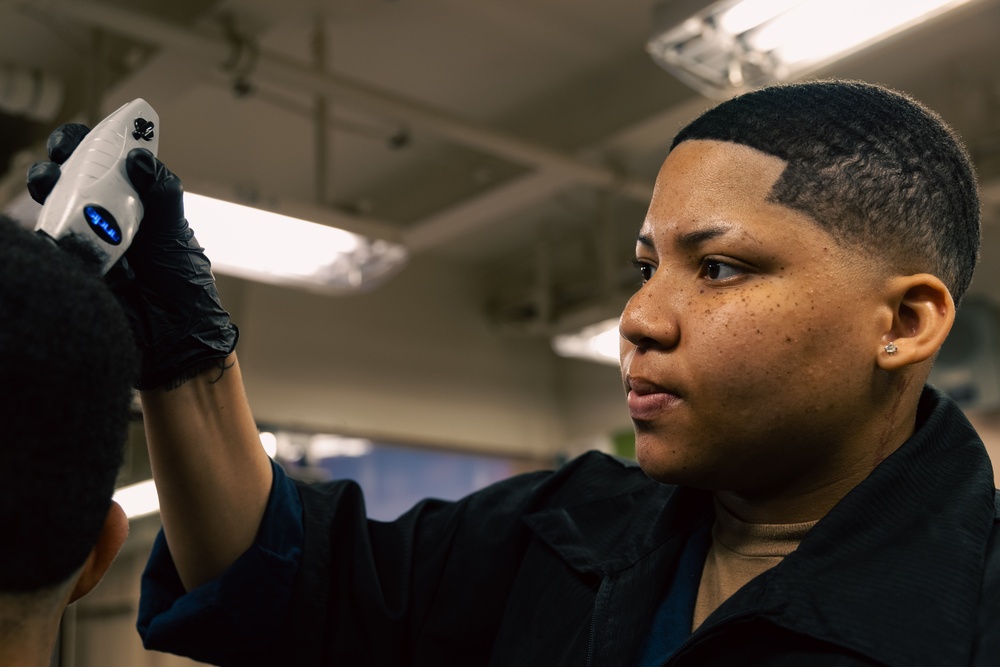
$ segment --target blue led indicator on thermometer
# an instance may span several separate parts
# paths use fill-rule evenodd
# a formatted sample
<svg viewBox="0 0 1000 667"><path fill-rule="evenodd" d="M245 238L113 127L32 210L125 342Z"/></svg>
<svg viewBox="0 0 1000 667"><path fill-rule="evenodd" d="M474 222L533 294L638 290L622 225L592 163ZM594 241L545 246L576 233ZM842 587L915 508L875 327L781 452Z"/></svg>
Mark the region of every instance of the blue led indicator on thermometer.
<svg viewBox="0 0 1000 667"><path fill-rule="evenodd" d="M121 243L122 239L122 233L112 215L105 209L101 207L90 205L86 205L83 210L86 220L92 230L100 237L107 242L113 245L117 245Z"/></svg>

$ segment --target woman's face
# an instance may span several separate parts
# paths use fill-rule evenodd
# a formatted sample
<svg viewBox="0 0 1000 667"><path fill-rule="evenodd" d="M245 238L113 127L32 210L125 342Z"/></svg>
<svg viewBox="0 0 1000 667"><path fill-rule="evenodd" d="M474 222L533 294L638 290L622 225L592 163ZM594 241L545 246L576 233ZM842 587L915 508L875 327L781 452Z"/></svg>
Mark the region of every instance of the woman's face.
<svg viewBox="0 0 1000 667"><path fill-rule="evenodd" d="M872 405L877 371L876 360L893 314L884 297L885 276L880 277L863 254L840 244L808 216L768 200L768 194L786 164L780 159L737 144L713 141L686 141L673 150L660 171L649 211L637 238L636 259L645 282L628 303L621 318L621 366L641 466L653 479L710 489L774 495L821 486L859 466L871 467L876 444L871 439L885 436Z"/></svg>

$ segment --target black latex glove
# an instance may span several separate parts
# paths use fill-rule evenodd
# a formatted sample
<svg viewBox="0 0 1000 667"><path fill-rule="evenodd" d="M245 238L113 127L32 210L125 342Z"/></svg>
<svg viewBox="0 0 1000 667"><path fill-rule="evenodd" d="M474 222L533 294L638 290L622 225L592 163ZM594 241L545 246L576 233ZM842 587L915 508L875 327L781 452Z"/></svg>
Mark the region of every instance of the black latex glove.
<svg viewBox="0 0 1000 667"><path fill-rule="evenodd" d="M121 260L108 272L107 281L127 311L142 358L138 389L150 389L177 383L226 358L235 347L239 333L221 304L208 258L197 242L184 216L182 182L145 148L135 148L126 157L126 172L143 205L144 216L131 245ZM46 144L51 162L36 162L28 171L28 189L33 199L42 204L57 182L60 172L59 165L65 161L88 132L88 127L78 124L66 124L53 131Z"/></svg>

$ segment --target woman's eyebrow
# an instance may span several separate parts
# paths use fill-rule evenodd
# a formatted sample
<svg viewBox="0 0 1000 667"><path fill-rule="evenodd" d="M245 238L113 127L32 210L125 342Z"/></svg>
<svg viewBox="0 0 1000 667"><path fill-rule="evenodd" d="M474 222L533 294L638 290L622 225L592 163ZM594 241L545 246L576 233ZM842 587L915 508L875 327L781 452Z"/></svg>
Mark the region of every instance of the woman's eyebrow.
<svg viewBox="0 0 1000 667"><path fill-rule="evenodd" d="M713 226L691 231L681 234L676 237L675 242L679 247L686 251L692 251L702 244L708 241L733 231L733 226L726 224L718 224Z"/></svg>
<svg viewBox="0 0 1000 667"><path fill-rule="evenodd" d="M676 245L686 251L692 251L705 242L734 231L734 226L729 224L717 224L712 226L700 229L694 230L678 235L675 240ZM636 238L636 243L651 249L655 246L650 233L640 230Z"/></svg>

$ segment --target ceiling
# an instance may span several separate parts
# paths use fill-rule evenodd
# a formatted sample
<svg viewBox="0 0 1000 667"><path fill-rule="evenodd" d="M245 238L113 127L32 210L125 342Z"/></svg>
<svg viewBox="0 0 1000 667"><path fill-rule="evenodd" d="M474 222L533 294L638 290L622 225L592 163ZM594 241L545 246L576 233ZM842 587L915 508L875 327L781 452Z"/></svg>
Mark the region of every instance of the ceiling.
<svg viewBox="0 0 1000 667"><path fill-rule="evenodd" d="M160 157L194 190L282 210L310 210L322 221L401 241L415 254L462 265L483 285L483 309L504 327L542 332L618 311L632 270L625 270L656 173L674 131L711 103L653 64L643 49L649 28L652 0L283 0L234 0L213 3L200 0L50 0L43 2L0 0L0 65L44 71L65 94L57 114L35 121L16 111L0 114L0 206L23 195L23 174L54 125L74 118L92 124L127 100L142 96L158 110L161 122ZM940 112L966 138L982 177L986 224L983 268L972 289L987 294L998 281L1000 176L1000 0L975 0L966 7L827 68L820 74L879 81L910 92Z"/></svg>

